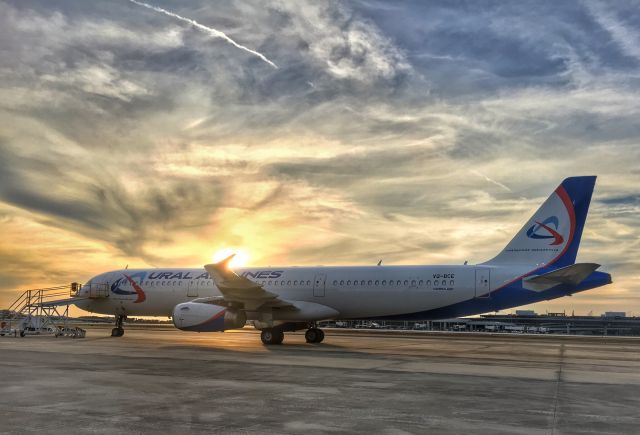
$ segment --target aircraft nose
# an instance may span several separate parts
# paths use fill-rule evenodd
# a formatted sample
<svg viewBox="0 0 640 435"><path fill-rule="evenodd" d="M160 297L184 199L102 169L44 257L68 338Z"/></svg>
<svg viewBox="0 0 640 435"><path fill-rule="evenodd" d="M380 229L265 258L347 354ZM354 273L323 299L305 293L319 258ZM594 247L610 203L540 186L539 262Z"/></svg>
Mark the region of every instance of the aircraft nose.
<svg viewBox="0 0 640 435"><path fill-rule="evenodd" d="M74 302L74 305L78 308L86 311L90 311L89 308L90 302L92 302L88 299L82 299L84 300L79 300Z"/></svg>

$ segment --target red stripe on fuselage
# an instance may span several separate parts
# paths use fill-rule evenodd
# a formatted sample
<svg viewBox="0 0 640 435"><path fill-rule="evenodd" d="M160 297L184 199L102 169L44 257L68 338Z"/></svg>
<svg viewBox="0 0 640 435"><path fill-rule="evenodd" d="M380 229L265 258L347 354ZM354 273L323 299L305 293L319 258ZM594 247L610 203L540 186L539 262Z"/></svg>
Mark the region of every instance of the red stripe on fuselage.
<svg viewBox="0 0 640 435"><path fill-rule="evenodd" d="M137 299L133 302L136 303L140 303L145 301L146 299L146 295L141 287L129 276L125 274L124 275L130 283L136 292L137 296Z"/></svg>

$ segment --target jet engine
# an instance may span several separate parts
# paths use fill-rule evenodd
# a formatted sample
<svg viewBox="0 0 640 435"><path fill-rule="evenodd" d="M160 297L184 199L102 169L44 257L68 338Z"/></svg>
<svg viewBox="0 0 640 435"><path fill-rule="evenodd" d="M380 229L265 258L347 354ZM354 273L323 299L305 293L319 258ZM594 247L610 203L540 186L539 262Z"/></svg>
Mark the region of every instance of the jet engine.
<svg viewBox="0 0 640 435"><path fill-rule="evenodd" d="M218 332L233 329L242 328L246 322L246 312L238 310L231 310L221 306L204 303L192 302L187 302L176 305L173 311L173 322L176 328L187 331L208 332Z"/></svg>

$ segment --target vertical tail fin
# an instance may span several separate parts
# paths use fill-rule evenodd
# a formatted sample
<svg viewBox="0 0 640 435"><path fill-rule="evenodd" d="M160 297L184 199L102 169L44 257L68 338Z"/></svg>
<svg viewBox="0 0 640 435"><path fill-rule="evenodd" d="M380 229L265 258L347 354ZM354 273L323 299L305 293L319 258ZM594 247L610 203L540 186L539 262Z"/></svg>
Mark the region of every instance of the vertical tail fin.
<svg viewBox="0 0 640 435"><path fill-rule="evenodd" d="M522 264L543 266L553 264L559 267L567 266L575 263L576 258L596 178L595 176L568 177L561 184L539 208L525 225L499 254L485 264Z"/></svg>

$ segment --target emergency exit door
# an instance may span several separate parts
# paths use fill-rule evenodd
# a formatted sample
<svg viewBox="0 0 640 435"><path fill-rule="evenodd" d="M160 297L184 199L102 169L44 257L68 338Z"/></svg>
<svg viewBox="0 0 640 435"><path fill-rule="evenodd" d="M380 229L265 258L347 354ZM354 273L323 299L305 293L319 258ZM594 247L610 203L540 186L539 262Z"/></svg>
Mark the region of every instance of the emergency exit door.
<svg viewBox="0 0 640 435"><path fill-rule="evenodd" d="M490 298L490 289L491 291L490 282L490 268L482 267L476 267L475 272L475 298Z"/></svg>
<svg viewBox="0 0 640 435"><path fill-rule="evenodd" d="M325 290L326 274L322 273L319 273L315 275L313 290L313 295L317 297L324 297L325 295Z"/></svg>

